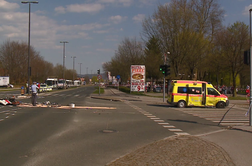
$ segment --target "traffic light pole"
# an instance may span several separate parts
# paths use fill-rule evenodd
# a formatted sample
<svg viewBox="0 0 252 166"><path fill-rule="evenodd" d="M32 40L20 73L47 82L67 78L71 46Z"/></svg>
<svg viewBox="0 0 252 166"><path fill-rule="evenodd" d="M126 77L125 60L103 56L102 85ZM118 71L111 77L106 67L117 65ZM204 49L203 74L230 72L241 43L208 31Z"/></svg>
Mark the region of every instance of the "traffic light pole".
<svg viewBox="0 0 252 166"><path fill-rule="evenodd" d="M164 74L163 85L163 102L165 102L165 76Z"/></svg>
<svg viewBox="0 0 252 166"><path fill-rule="evenodd" d="M252 48L251 33L251 13L252 9L250 9L249 11L250 19L249 17L250 21L250 100L249 115L249 126L252 126L252 107L251 109L252 101Z"/></svg>

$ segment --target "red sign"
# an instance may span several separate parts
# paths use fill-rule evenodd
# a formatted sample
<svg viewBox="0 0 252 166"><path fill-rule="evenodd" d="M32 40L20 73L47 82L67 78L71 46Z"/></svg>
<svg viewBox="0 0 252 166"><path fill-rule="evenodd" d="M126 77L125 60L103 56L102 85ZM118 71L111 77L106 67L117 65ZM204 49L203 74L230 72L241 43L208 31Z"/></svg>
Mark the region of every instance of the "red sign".
<svg viewBox="0 0 252 166"><path fill-rule="evenodd" d="M101 74L100 76L99 74L97 77L98 80L101 80L102 78Z"/></svg>

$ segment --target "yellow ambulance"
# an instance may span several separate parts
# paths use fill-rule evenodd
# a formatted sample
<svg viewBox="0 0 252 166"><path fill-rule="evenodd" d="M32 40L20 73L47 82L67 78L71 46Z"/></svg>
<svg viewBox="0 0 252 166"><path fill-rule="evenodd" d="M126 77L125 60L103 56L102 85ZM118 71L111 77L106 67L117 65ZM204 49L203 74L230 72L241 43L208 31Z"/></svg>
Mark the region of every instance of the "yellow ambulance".
<svg viewBox="0 0 252 166"><path fill-rule="evenodd" d="M168 98L167 102L172 105L174 105L180 108L195 106L197 106L223 108L229 105L229 101L227 96L222 94L213 87L213 85L204 81L184 80L172 80L168 88Z"/></svg>

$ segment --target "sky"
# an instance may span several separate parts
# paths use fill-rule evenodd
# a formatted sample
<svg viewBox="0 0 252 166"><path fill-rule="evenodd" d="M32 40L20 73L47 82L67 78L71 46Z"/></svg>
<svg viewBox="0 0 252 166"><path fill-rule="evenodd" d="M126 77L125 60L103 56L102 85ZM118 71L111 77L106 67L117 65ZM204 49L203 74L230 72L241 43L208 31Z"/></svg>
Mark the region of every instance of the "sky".
<svg viewBox="0 0 252 166"><path fill-rule="evenodd" d="M157 9L157 5L163 5L170 2L170 0L38 0L38 4L31 4L31 20L30 43L40 54L45 60L54 64L59 64L63 65L63 45L60 41L68 41L65 45L65 67L70 70L74 67L78 74L95 74L99 68L103 73L102 64L110 61L121 42L126 38L135 38L140 41L140 34L142 30L142 20L146 17L151 16ZM21 0L0 0L0 45L8 40L13 41L28 42L29 5L21 3ZM232 24L237 21L241 21L249 25L249 9L252 8L252 0L219 0L220 7L225 10L225 16L223 24L227 26ZM76 57L73 62L73 57Z"/></svg>

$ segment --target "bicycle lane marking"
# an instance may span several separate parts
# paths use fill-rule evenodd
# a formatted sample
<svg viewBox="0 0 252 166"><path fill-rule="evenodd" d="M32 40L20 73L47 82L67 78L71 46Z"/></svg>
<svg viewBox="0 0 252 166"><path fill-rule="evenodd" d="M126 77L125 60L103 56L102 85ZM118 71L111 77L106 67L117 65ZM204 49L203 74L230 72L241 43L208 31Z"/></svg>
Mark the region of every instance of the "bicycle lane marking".
<svg viewBox="0 0 252 166"><path fill-rule="evenodd" d="M160 125L165 128L169 130L168 131L172 132L177 135L190 135L189 133L182 131L184 130L179 129L167 122L164 121L166 120L161 119L150 113L135 105L128 101L122 101L131 107L144 115L151 120L152 120Z"/></svg>

